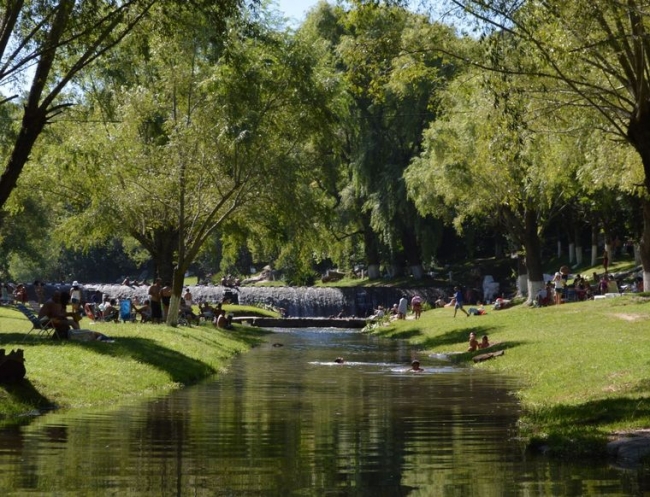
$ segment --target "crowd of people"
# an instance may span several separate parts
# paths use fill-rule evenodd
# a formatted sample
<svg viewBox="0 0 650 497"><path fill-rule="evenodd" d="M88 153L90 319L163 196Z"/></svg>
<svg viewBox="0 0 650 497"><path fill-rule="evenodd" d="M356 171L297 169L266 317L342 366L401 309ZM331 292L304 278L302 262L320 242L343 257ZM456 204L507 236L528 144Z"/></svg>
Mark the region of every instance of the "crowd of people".
<svg viewBox="0 0 650 497"><path fill-rule="evenodd" d="M112 298L98 290L92 291L85 289L78 281L74 281L68 289L57 287L48 299L43 298L43 284L35 285L37 296L41 301L37 302L28 298L26 286L22 283L12 287L1 285L7 293L6 303L21 303L33 308L38 318L53 329L52 338L57 339L93 340L111 341L109 337L95 331L81 328L80 323L85 316L92 322L121 322L161 323L166 321L170 308L172 289L170 284L164 284L158 277L148 288L147 298L142 301L137 297L129 298ZM217 328L228 330L232 329L232 315L227 314L221 303L212 304L208 302L195 303L189 287L185 288L179 304L179 324L199 324L203 322L210 322Z"/></svg>

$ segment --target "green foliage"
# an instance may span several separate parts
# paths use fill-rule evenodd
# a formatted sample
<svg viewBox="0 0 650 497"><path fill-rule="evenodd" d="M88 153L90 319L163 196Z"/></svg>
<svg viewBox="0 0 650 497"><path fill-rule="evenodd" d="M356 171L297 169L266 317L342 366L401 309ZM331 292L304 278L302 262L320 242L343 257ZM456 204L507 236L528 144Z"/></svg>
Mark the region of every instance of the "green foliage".
<svg viewBox="0 0 650 497"><path fill-rule="evenodd" d="M334 260L340 267L349 268L349 260L358 259L360 247L366 262L374 264L384 261L397 269L408 263L413 266L419 266L423 253L424 239L430 239L435 227L426 219L419 218L411 202L407 199L402 174L410 159L419 151L422 131L428 122L436 118L439 90L445 86L456 69L436 48L454 43L455 39L449 27L435 25L403 8L360 2L348 11L323 5L309 15L304 27L306 34L330 47L334 64L344 81L350 98L340 123L340 134L345 140L337 158L340 174L336 189L329 192L334 197L337 216L332 219L330 228L338 242L331 252Z"/></svg>

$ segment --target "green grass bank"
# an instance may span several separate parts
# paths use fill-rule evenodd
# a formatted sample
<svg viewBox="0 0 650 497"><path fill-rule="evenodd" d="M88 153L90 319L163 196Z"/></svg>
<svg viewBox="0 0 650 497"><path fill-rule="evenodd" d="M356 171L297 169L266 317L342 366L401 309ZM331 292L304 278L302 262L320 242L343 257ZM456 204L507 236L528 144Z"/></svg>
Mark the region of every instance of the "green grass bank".
<svg viewBox="0 0 650 497"><path fill-rule="evenodd" d="M542 445L556 456L603 456L607 440L614 434L650 427L650 297L630 294L619 297L536 308L520 305L497 311L486 305L487 315L467 317L459 312L455 319L453 308L432 309L423 313L420 320L395 321L385 327L376 328L373 332L388 337L406 339L412 344L425 368L431 354L448 354L449 360L466 363L480 370L496 372L517 378L521 385L517 393L524 411L520 423L520 434L531 447ZM470 353L466 351L470 331L475 331L479 340L486 333L493 345L488 349ZM484 362L473 363L472 359L476 354L505 350L504 355Z"/></svg>
<svg viewBox="0 0 650 497"><path fill-rule="evenodd" d="M20 348L24 350L27 373L23 382L0 385L0 424L15 423L20 415L36 410L110 404L129 398L157 395L205 379L226 369L232 357L260 343L267 332L261 329L236 325L233 331L218 330L210 324L198 326L173 328L165 325L130 323L91 323L85 317L81 322L81 327L101 332L115 339L115 343L62 341L26 336L32 325L22 314L8 307L0 307L0 346L8 353L13 349Z"/></svg>

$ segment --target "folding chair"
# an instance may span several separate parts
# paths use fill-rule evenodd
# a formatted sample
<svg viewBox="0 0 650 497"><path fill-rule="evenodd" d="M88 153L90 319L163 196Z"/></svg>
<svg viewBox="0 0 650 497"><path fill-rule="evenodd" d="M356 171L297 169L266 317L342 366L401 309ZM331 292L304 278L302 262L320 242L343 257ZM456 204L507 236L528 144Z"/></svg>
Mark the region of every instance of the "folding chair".
<svg viewBox="0 0 650 497"><path fill-rule="evenodd" d="M22 303L17 303L13 306L26 317L32 323L32 327L26 336L25 339L35 331L37 336L45 338L49 338L54 331L54 325L49 317L45 317L39 318L36 313Z"/></svg>

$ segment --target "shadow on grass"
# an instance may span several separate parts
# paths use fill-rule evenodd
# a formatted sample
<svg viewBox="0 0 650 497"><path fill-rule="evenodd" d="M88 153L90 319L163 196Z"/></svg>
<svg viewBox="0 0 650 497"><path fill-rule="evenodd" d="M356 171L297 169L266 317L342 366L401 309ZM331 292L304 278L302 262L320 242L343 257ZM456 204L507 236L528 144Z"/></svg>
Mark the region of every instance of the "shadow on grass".
<svg viewBox="0 0 650 497"><path fill-rule="evenodd" d="M214 374L218 371L209 364L187 356L172 349L162 346L155 341L148 338L138 337L121 337L109 346L100 342L69 342L82 347L92 346L97 353L110 355L116 357L126 357L152 366L168 374L174 382L185 384L192 383L203 379L207 376ZM262 337L270 333L266 330L243 327L238 327L233 333L235 338L251 347L255 346L264 341ZM211 348L216 347L215 343L211 343Z"/></svg>
<svg viewBox="0 0 650 497"><path fill-rule="evenodd" d="M650 419L650 402L646 399L633 399L620 397L597 400L577 405L558 405L543 409L539 409L525 414L525 424L531 425L533 432L538 425L546 433L544 437L531 437L531 447L543 445L549 449L551 455L562 457L584 456L599 457L606 457L607 434L600 429L604 425L621 423L632 420Z"/></svg>
<svg viewBox="0 0 650 497"><path fill-rule="evenodd" d="M41 394L28 379L22 379L22 380L10 383L6 383L1 386L4 389L8 396L12 398L14 402L26 405L33 406L37 409L42 410L53 408L52 402Z"/></svg>
<svg viewBox="0 0 650 497"><path fill-rule="evenodd" d="M413 329L401 331L396 331L390 328L378 328L372 331L373 335L385 338L398 339L409 339L421 335L422 331L419 329Z"/></svg>
<svg viewBox="0 0 650 497"><path fill-rule="evenodd" d="M96 342L69 342L75 346L86 347L92 346L96 353L108 355L115 357L128 358L150 365L168 374L174 382L185 384L201 379L208 375L216 373L215 369L207 363L189 357L172 349L162 346L153 340L140 337L121 337L114 343L109 345Z"/></svg>
<svg viewBox="0 0 650 497"><path fill-rule="evenodd" d="M48 338L36 335L37 330L33 330L29 336L27 332L5 332L0 334L0 348L5 348L5 344L11 344L9 348L21 347L29 345L40 344Z"/></svg>
<svg viewBox="0 0 650 497"><path fill-rule="evenodd" d="M499 329L498 327L482 326L472 326L474 327L455 330L436 336L426 339L423 345L427 348L435 348L433 347L452 345L458 347L461 342L465 349L469 340L469 336L470 332L474 332L479 340L484 335L489 335Z"/></svg>

